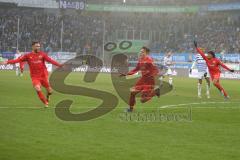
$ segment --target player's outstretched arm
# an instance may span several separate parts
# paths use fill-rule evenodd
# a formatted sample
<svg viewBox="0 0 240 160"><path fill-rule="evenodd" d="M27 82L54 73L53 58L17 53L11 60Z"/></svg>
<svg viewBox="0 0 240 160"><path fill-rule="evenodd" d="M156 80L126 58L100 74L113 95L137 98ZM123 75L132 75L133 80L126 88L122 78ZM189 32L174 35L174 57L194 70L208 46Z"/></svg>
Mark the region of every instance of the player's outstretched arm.
<svg viewBox="0 0 240 160"><path fill-rule="evenodd" d="M132 70L127 73L127 75L132 75L136 73L140 70L140 64L138 63L136 67Z"/></svg>
<svg viewBox="0 0 240 160"><path fill-rule="evenodd" d="M205 61L208 61L208 58L206 57L204 52L199 48L198 49L198 45L196 41L194 41L194 45L198 53L202 56Z"/></svg>
<svg viewBox="0 0 240 160"><path fill-rule="evenodd" d="M234 70L229 68L229 67L226 66L223 62L219 60L219 65L220 65L225 69L231 72L234 72Z"/></svg>
<svg viewBox="0 0 240 160"><path fill-rule="evenodd" d="M18 58L13 60L9 60L4 63L8 64L13 64L22 62L26 61L26 57L24 56L22 56Z"/></svg>
<svg viewBox="0 0 240 160"><path fill-rule="evenodd" d="M0 62L0 65L6 65L7 63L7 61L2 61L4 62Z"/></svg>
<svg viewBox="0 0 240 160"><path fill-rule="evenodd" d="M49 57L48 55L44 54L44 59L48 62L56 66L61 67L64 65L62 64L61 64Z"/></svg>

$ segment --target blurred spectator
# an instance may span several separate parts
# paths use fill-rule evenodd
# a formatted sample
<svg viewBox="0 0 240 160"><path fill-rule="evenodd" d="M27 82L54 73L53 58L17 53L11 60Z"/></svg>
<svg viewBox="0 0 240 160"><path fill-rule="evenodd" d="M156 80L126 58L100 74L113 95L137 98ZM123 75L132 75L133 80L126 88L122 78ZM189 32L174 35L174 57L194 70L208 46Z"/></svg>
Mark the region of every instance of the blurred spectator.
<svg viewBox="0 0 240 160"><path fill-rule="evenodd" d="M50 45L50 44L46 47L45 52L50 53L53 51Z"/></svg>
<svg viewBox="0 0 240 160"><path fill-rule="evenodd" d="M62 51L76 52L82 54L100 55L103 44L103 26L105 26L105 41L115 41L118 39L145 39L150 41L151 49L154 52L166 52L170 50L181 53L191 53L194 51L192 43L195 38L200 45L208 50L214 50L219 53L224 50L225 54L232 53L240 53L240 16L239 11L206 13L190 14L186 13L180 14L171 13L153 14L142 14L132 13L115 14L92 12L93 13L61 12L47 11L42 9L20 8L1 8L0 9L0 50L10 50L17 45L17 28L18 18L20 19L19 50L24 51L31 49L31 41L36 39L41 41L44 49L48 52L61 50L61 34L63 38Z"/></svg>
<svg viewBox="0 0 240 160"><path fill-rule="evenodd" d="M30 44L32 40L40 40L43 45L43 49L44 49L48 52L61 50L61 31L63 26L63 41L62 50L65 51L75 52L83 48L87 41L90 42L96 46L102 46L102 31L100 26L102 26L101 22L98 17L94 17L85 15L80 15L77 13L65 13L67 14L56 12L48 12L44 10L40 9L22 8L0 8L0 46L1 50L11 50L11 48L17 46L17 31L18 17L20 20L20 27L19 42L20 50L30 50L31 48Z"/></svg>

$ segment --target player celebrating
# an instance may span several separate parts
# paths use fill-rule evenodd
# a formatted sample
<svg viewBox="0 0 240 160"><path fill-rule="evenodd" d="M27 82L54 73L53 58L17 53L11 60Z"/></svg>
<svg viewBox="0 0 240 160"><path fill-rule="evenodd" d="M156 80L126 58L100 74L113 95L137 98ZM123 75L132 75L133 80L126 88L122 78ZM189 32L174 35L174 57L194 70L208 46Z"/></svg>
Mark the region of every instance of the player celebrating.
<svg viewBox="0 0 240 160"><path fill-rule="evenodd" d="M39 98L45 105L45 107L48 107L49 101L49 97L52 93L52 89L50 86L48 79L48 72L45 63L46 61L51 63L59 67L64 66L53 60L44 53L45 52L40 51L40 42L36 41L35 41L33 42L32 43L32 52L20 57L17 59L13 60L9 60L1 63L2 64L13 64L21 62L27 62L29 66L30 70L30 74L32 81L32 83L37 93ZM41 86L45 87L47 91L47 95L46 98L41 90Z"/></svg>
<svg viewBox="0 0 240 160"><path fill-rule="evenodd" d="M204 77L207 83L206 88L206 92L207 98L210 98L210 93L209 88L210 90L210 84L209 73L207 65L205 61L200 54L197 54L196 57L195 61L194 61L190 70L190 74L192 73L192 69L194 69L196 67L198 71L198 98L202 98L201 94L202 86L202 81Z"/></svg>
<svg viewBox="0 0 240 160"><path fill-rule="evenodd" d="M173 65L172 52L168 52L164 58L163 62L164 66L168 67L167 68L167 72L166 74L168 77L169 83L172 87L173 83L172 72L171 66ZM164 77L160 77L161 82L163 78Z"/></svg>
<svg viewBox="0 0 240 160"><path fill-rule="evenodd" d="M159 88L155 90L154 89L155 84L154 77L158 74L158 70L156 66L154 65L153 60L149 55L150 51L151 50L146 47L142 47L141 51L140 52L140 58L139 58L137 66L126 75L132 75L138 72L139 71L141 71L142 76L131 90L131 92L130 96L128 112L132 112L134 108L136 101L135 99L137 94L141 92L141 102L144 103L148 101L154 96L156 95L156 96L160 97L160 90ZM125 74L121 74L120 76L126 76Z"/></svg>
<svg viewBox="0 0 240 160"><path fill-rule="evenodd" d="M25 62L20 62L15 64L16 70L16 76L22 76L23 74L24 66ZM20 57L24 55L18 50L17 50L15 55L14 58L14 59L18 59Z"/></svg>
<svg viewBox="0 0 240 160"><path fill-rule="evenodd" d="M214 52L213 51L209 51L206 57L204 53L200 48L197 47L197 43L198 42L194 41L194 44L198 52L203 58L205 60L208 67L211 78L215 87L223 94L225 99L229 99L229 97L225 90L224 89L220 84L220 74L221 72L219 66L221 66L227 70L231 71L229 72L233 72L235 71L229 68L225 65L217 58L216 57Z"/></svg>

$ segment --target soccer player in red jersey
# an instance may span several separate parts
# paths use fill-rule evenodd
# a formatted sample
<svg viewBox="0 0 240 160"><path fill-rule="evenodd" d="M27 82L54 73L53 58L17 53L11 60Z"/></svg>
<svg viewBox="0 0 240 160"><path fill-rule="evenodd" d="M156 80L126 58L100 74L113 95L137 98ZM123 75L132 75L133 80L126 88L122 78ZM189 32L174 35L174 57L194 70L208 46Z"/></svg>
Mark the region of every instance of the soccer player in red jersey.
<svg viewBox="0 0 240 160"><path fill-rule="evenodd" d="M225 65L217 58L216 57L214 52L213 51L209 51L207 54L207 56L205 56L205 54L199 47L198 49L197 43L198 42L194 41L194 46L195 44L196 49L198 52L203 58L205 60L208 67L211 78L214 85L224 96L225 99L228 99L229 97L227 93L224 89L220 84L220 76L221 72L219 67L221 66L227 70L231 72L234 72L234 70L229 68Z"/></svg>
<svg viewBox="0 0 240 160"><path fill-rule="evenodd" d="M141 71L142 76L137 82L133 88L131 88L131 91L129 103L129 109L126 111L131 112L132 112L134 108L134 106L136 102L135 98L138 93L141 93L141 102L144 103L148 101L154 96L160 96L160 90L159 88L155 90L154 91L155 82L154 78L159 72L158 68L154 65L153 59L149 56L150 50L146 47L142 47L141 51L140 52L140 58L139 58L137 66L132 70L125 75L126 74L122 74L119 76L123 76L132 75L138 72L139 71Z"/></svg>
<svg viewBox="0 0 240 160"><path fill-rule="evenodd" d="M45 62L48 62L60 67L64 66L60 64L52 59L44 53L45 52L40 51L40 42L35 41L35 42L32 43L32 52L24 55L14 60L10 60L0 63L3 64L13 64L23 62L27 62L29 66L30 70L30 74L32 81L32 83L37 93L39 98L45 105L45 107L48 107L49 101L49 97L52 93L52 89L50 86L48 78L48 72L46 67ZM47 91L47 96L45 97L41 89L41 86L45 87Z"/></svg>

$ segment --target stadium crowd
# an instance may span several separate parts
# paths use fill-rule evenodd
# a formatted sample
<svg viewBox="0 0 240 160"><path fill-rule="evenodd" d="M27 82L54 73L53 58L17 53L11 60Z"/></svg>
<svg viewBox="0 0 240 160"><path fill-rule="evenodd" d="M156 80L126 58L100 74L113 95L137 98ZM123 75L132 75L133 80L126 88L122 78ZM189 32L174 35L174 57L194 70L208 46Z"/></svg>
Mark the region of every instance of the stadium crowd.
<svg viewBox="0 0 240 160"><path fill-rule="evenodd" d="M17 8L10 9L4 8L0 8L0 50L8 50L12 47L16 47L18 17L20 19L19 46L20 50L26 50L30 49L31 41L37 39L41 41L45 50L49 52L54 51L68 51L81 53L83 54L101 52L103 41L103 19L106 25L106 41L114 40L114 36L118 30L117 38L124 38L124 35L128 35L125 38L145 39L150 41L152 50L158 52L165 52L170 49L174 52L185 53L194 51L192 43L193 39L197 39L202 46L208 49L213 49L220 52L224 50L227 53L240 53L240 18L239 14L233 13L223 13L175 14L163 14L159 15L147 14L121 14L103 14L73 13L69 12L63 14L60 10L50 11L41 9ZM133 34L125 34L127 30ZM63 41L61 46L61 36Z"/></svg>
<svg viewBox="0 0 240 160"><path fill-rule="evenodd" d="M74 51L80 52L86 54L90 52L96 51L102 44L102 21L99 20L98 17L92 17L84 15L74 14L62 14L55 11L50 12L46 10L36 9L20 9L16 8L11 10L2 8L0 10L0 39L1 37L0 46L1 50L6 50L13 49L10 47L16 47L17 40L18 24L18 19L20 19L19 32L19 48L22 50L28 50L32 47L30 45L32 40L38 40L42 43L45 50L48 51L61 51L61 36L63 40L62 45L62 51Z"/></svg>
<svg viewBox="0 0 240 160"><path fill-rule="evenodd" d="M240 18L239 14L235 15L228 13L215 14L197 15L185 14L166 14L162 16L152 15L151 14L145 15L136 15L125 17L121 17L118 19L112 19L107 22L110 26L109 30L114 30L112 29L120 30L124 29L129 31L134 29L135 37L140 37L140 32L137 31L142 31L141 35L142 39L150 39L152 43L151 48L159 52L166 52L170 50L181 53L185 52L190 53L194 50L192 43L194 39L197 39L202 46L208 49L216 50L218 52L224 51L227 53L240 53ZM127 35L123 32L117 32L120 33Z"/></svg>

